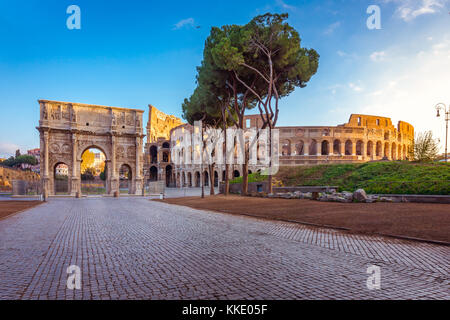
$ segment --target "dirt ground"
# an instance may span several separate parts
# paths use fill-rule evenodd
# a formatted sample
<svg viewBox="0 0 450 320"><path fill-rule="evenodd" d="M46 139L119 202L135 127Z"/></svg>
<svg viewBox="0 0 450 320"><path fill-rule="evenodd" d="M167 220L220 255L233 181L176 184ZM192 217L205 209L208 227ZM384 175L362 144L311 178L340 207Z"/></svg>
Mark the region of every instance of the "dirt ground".
<svg viewBox="0 0 450 320"><path fill-rule="evenodd" d="M0 201L0 219L1 219L14 213L27 209L34 207L43 203L40 201L8 201L4 200L6 201Z"/></svg>
<svg viewBox="0 0 450 320"><path fill-rule="evenodd" d="M162 200L154 200L173 204L182 205L194 208L234 214L244 214L267 219L278 219L336 227L343 227L354 233L397 235L439 241L450 242L450 204L400 203L339 203L292 199L273 199L250 197L216 195L207 197L203 199L199 197L173 198Z"/></svg>

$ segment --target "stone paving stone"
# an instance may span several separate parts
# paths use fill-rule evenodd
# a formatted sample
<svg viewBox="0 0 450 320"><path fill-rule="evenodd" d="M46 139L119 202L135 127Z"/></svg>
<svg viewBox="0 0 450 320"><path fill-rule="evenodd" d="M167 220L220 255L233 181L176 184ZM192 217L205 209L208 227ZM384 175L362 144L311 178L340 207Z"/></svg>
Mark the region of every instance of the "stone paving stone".
<svg viewBox="0 0 450 320"><path fill-rule="evenodd" d="M151 201L144 198L85 198L81 199L53 199L45 204L0 221L0 299L449 299L449 247L381 237L349 234L338 231L203 211ZM68 290L66 269L71 265L79 265L82 273L82 290ZM367 267L374 264L381 268L381 290L370 290L366 288Z"/></svg>

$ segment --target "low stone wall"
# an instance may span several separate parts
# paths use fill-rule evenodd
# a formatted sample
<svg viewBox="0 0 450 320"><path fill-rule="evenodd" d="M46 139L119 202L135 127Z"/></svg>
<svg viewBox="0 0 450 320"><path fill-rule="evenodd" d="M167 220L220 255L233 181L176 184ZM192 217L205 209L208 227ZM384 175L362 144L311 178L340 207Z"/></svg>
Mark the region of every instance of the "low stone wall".
<svg viewBox="0 0 450 320"><path fill-rule="evenodd" d="M273 195L269 195L270 198L303 199L316 199L322 201L352 202L355 197L355 193L359 195L364 192L363 199L357 199L357 201L370 203L379 201L388 202L404 202L427 203L450 204L450 195L421 195L399 194L375 194L366 196L364 190L358 190L353 193L350 192L336 193L338 186L300 186L296 187L273 187ZM248 188L249 195L258 193L263 194L268 194L268 182L250 182ZM240 183L230 184L230 193L240 193L242 188ZM221 183L219 189L220 193L224 194L224 183Z"/></svg>
<svg viewBox="0 0 450 320"><path fill-rule="evenodd" d="M450 204L450 195L407 195L409 194L401 195L385 194L381 194L377 196L383 197L387 197L391 198L396 199L400 202L407 202L428 203Z"/></svg>
<svg viewBox="0 0 450 320"><path fill-rule="evenodd" d="M277 193L310 192L331 192L339 188L336 186L299 186L295 187L273 187L273 193ZM269 193L268 182L264 181L262 182L250 182L248 185L248 193ZM242 185L239 183L230 184L230 193L240 193L242 189ZM220 193L224 193L224 188L225 184L222 182L219 189Z"/></svg>

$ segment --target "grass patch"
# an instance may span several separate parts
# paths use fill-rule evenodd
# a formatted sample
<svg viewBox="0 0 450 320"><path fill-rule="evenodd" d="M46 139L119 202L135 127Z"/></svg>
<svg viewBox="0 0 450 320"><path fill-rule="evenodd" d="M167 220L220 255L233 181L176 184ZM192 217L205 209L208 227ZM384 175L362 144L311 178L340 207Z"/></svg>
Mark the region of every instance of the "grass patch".
<svg viewBox="0 0 450 320"><path fill-rule="evenodd" d="M450 164L442 163L416 163L404 161L394 161L392 162L372 162L360 164L337 164L291 167L282 167L274 178L285 186L318 186L329 185L338 186L340 191L353 191L359 188L363 188L367 193L384 194L415 194L450 195ZM267 176L261 176L259 173L249 174L249 182L259 182L267 180ZM229 183L242 183L242 177L234 179Z"/></svg>

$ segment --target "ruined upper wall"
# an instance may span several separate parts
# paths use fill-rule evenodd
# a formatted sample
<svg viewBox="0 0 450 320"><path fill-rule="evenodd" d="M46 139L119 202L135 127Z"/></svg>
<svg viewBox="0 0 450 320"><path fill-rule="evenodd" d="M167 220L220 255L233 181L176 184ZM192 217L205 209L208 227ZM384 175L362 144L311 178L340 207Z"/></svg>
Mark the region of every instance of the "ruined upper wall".
<svg viewBox="0 0 450 320"><path fill-rule="evenodd" d="M67 130L72 130L94 132L101 134L115 132L122 134L142 134L143 110L114 107L67 102L47 100L39 100L40 108L40 115L39 128L45 128Z"/></svg>
<svg viewBox="0 0 450 320"><path fill-rule="evenodd" d="M356 114L352 114L348 122L342 126L349 127L365 127L369 129L380 129L389 130L396 134L399 133L405 136L412 138L414 137L414 127L410 124L406 122L402 121L398 121L397 127L394 126L391 119L387 117L376 116L372 115Z"/></svg>
<svg viewBox="0 0 450 320"><path fill-rule="evenodd" d="M170 141L170 133L172 129L179 126L183 124L181 119L172 115L168 115L149 104L149 117L147 127L147 143L152 143L157 142L158 138L163 138Z"/></svg>

